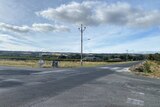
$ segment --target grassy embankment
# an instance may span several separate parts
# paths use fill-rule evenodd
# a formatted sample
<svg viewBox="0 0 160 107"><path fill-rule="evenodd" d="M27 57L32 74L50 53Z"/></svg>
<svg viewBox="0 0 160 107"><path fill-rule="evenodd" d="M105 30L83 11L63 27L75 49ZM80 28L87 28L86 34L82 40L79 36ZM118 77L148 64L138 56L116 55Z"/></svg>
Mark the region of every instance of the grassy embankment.
<svg viewBox="0 0 160 107"><path fill-rule="evenodd" d="M0 65L3 66L9 66L24 67L28 67L35 68L39 67L38 62L37 60L27 60L25 61L21 60L15 61L17 60L0 60ZM80 62L68 61L60 61L59 66L63 68L67 68L80 67ZM99 66L111 64L125 63L127 62L84 62L84 67L88 67ZM51 63L53 62L50 61L45 61L45 63L43 67L45 68L49 68L51 67Z"/></svg>
<svg viewBox="0 0 160 107"><path fill-rule="evenodd" d="M144 63L132 68L131 67L131 71L135 72L135 74L140 75L147 76L153 78L160 78L160 62L158 61L145 61Z"/></svg>

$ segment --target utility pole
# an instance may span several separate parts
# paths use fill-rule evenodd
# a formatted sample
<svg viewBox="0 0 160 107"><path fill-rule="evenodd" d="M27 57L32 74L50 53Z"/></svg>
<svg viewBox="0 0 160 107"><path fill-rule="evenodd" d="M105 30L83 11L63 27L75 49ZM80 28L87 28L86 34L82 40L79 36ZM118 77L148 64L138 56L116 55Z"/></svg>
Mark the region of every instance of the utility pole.
<svg viewBox="0 0 160 107"><path fill-rule="evenodd" d="M81 66L83 66L83 32L85 31L86 27L82 26L84 25L82 23L80 28L77 28L80 30L81 36L81 58L80 63L81 61Z"/></svg>
<svg viewBox="0 0 160 107"><path fill-rule="evenodd" d="M127 54L126 52L126 61L128 61L128 50L126 50Z"/></svg>

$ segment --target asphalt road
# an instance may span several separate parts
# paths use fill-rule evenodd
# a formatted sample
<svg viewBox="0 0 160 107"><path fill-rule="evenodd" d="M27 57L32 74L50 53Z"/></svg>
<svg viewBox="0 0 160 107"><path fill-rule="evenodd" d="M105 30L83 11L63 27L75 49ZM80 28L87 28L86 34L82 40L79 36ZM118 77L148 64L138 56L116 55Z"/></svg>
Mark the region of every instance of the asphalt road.
<svg viewBox="0 0 160 107"><path fill-rule="evenodd" d="M119 64L107 66L100 67L86 68L62 69L32 69L26 68L4 67L0 66L0 107L160 107L160 80L156 79L152 79L138 76L128 72L127 68L138 63L137 61L133 63L125 64Z"/></svg>

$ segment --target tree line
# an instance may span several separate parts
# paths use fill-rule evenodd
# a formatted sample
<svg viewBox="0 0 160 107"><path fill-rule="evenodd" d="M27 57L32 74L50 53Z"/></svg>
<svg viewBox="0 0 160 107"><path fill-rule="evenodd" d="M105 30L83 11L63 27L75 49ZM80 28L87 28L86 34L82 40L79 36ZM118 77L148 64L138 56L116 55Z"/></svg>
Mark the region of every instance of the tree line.
<svg viewBox="0 0 160 107"><path fill-rule="evenodd" d="M160 61L160 54L158 53L154 54L149 54L147 58L149 60Z"/></svg>
<svg viewBox="0 0 160 107"><path fill-rule="evenodd" d="M17 54L12 54L4 55L0 55L0 59L16 60L37 60L41 59L49 61L57 60L58 61L79 61L81 57L82 56L78 53L74 54L58 55L43 55L35 54L27 55L19 54L21 55ZM102 59L99 61L111 61L109 60L114 59L118 58L122 60L120 61L132 61L143 60L147 57L145 55L141 54L91 54L93 55L88 54L84 54L83 57L83 58L88 57L96 57ZM148 58L152 60L156 59L160 59L160 57L159 53L157 56L157 54L155 55L149 55ZM157 58L158 56L159 58Z"/></svg>

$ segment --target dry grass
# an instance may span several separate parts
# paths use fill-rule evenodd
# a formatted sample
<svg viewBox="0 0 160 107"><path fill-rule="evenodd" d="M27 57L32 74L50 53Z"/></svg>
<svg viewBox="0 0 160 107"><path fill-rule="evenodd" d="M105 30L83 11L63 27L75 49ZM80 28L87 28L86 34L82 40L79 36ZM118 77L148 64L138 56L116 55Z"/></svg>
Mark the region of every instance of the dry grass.
<svg viewBox="0 0 160 107"><path fill-rule="evenodd" d="M0 65L3 66L10 66L23 67L32 67L33 68L38 67L38 64L36 60L30 60L22 61L24 60L19 61L13 60L0 60Z"/></svg>
<svg viewBox="0 0 160 107"><path fill-rule="evenodd" d="M60 63L60 67L67 68L65 67L70 67L68 68L73 67L80 67L80 62L64 61L61 61ZM85 67L89 67L98 66L110 64L111 63L105 62L84 62L83 65Z"/></svg>
<svg viewBox="0 0 160 107"><path fill-rule="evenodd" d="M3 66L9 66L24 67L30 67L35 68L39 67L38 61L36 60L28 60L24 61L22 60L18 61L14 60L0 60L0 65ZM67 68L80 67L80 62L68 61L60 61L59 63L59 67L63 68ZM84 62L84 67L90 67L99 66L111 64L125 63L127 62ZM52 62L53 61L45 61L45 64L42 66L45 68L49 68L53 66L51 66Z"/></svg>
<svg viewBox="0 0 160 107"><path fill-rule="evenodd" d="M113 64L117 64L128 63L130 62L84 62L83 65L85 67L90 67L103 66ZM60 67L64 67L62 68L70 67L68 68L73 67L80 67L80 62L64 61L61 61L60 63Z"/></svg>
<svg viewBox="0 0 160 107"><path fill-rule="evenodd" d="M149 61L148 64L149 62L150 66L151 73L148 73L148 76L153 77L160 78L160 62L154 61Z"/></svg>
<svg viewBox="0 0 160 107"><path fill-rule="evenodd" d="M141 75L153 78L160 78L160 62L154 61L148 61L143 64L139 65L134 68L130 69L133 71L138 75ZM146 72L141 69L144 69L145 67L145 65L150 65L148 66L149 70L148 71L150 72Z"/></svg>

